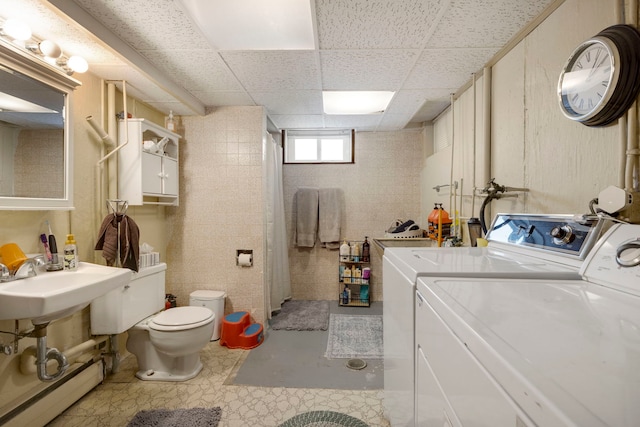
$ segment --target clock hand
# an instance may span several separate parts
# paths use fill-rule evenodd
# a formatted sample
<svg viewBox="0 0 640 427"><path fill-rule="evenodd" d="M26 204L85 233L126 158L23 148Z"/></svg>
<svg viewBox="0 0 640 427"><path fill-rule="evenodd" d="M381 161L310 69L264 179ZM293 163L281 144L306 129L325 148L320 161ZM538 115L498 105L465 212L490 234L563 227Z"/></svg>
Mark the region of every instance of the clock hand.
<svg viewBox="0 0 640 427"><path fill-rule="evenodd" d="M597 49L595 58L594 59L594 67L592 67L587 77L587 80L591 78L595 71L599 66L598 63L598 59L600 55L601 49Z"/></svg>

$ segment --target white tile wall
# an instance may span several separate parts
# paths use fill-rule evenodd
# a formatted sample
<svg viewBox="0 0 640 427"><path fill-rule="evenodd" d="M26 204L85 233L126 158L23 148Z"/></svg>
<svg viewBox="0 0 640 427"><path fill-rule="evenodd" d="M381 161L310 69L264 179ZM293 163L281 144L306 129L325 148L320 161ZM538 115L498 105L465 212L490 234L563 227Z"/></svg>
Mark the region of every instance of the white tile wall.
<svg viewBox="0 0 640 427"><path fill-rule="evenodd" d="M385 231L395 218L412 219L420 223L420 173L423 161L423 134L421 129L396 132L355 133L355 164L327 165L283 165L285 208L290 245L289 252L293 299L317 299L332 300L338 298L338 251L321 248L318 241L313 249L296 248L291 241L293 233L292 213L294 194L299 187L310 186L342 189L345 196L346 217L343 221L342 236L347 239L362 240L366 234L370 238L383 236ZM372 300L382 301L381 278L381 255L372 242Z"/></svg>

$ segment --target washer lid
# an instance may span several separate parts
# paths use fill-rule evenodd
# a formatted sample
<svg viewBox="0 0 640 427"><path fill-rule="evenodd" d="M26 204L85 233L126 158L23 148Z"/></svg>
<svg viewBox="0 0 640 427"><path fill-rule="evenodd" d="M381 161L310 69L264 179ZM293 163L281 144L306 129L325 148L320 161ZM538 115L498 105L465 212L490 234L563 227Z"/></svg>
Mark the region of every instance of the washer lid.
<svg viewBox="0 0 640 427"><path fill-rule="evenodd" d="M191 306L179 307L169 309L162 312L153 318L150 322L150 327L154 327L156 325L162 327L175 327L182 326L187 328L195 324L204 322L205 323L213 317L214 317L214 313L209 309L205 307Z"/></svg>

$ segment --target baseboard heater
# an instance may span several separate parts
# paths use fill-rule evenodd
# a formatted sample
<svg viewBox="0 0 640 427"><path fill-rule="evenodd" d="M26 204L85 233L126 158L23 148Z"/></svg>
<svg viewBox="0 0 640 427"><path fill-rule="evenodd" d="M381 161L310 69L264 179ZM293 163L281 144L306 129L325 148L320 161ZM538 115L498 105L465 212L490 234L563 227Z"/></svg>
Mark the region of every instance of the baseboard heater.
<svg viewBox="0 0 640 427"><path fill-rule="evenodd" d="M36 427L44 426L81 398L104 380L104 361L100 358L98 361L90 360L74 371L45 389L7 413L0 417L0 425L7 427L21 427L25 426Z"/></svg>

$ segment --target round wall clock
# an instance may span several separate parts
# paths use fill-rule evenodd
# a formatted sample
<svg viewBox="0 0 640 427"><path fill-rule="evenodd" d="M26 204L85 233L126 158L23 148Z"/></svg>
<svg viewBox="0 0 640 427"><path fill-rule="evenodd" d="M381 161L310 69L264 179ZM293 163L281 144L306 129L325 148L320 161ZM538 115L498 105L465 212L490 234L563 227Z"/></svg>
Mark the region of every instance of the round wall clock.
<svg viewBox="0 0 640 427"><path fill-rule="evenodd" d="M580 44L569 57L562 70L558 83L558 97L562 113L568 118L588 126L605 126L612 123L625 113L637 97L640 89L640 33L633 27L626 25L615 25L605 29L592 38Z"/></svg>

